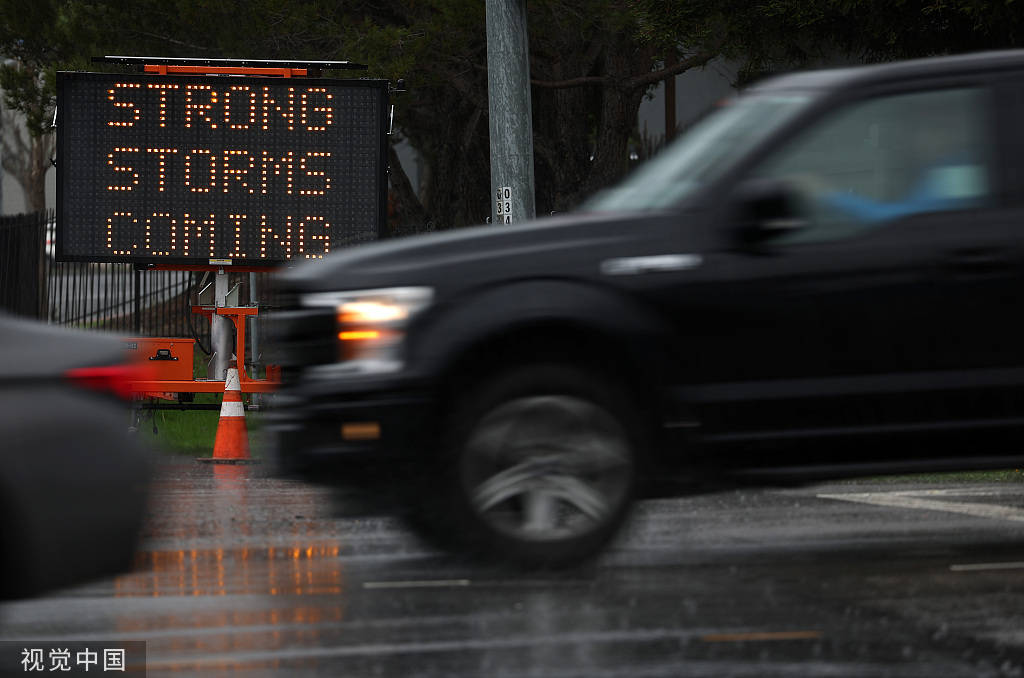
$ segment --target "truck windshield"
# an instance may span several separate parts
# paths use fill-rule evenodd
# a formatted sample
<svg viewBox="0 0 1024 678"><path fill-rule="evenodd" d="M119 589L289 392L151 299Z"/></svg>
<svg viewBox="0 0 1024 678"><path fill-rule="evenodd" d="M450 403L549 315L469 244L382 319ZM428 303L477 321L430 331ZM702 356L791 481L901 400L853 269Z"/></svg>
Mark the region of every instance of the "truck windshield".
<svg viewBox="0 0 1024 678"><path fill-rule="evenodd" d="M784 95L751 95L732 100L721 109L706 118L615 187L597 194L581 207L586 211L626 211L659 209L675 204L692 194L699 187L716 178L757 144L803 109L811 97L807 95L788 94Z"/></svg>

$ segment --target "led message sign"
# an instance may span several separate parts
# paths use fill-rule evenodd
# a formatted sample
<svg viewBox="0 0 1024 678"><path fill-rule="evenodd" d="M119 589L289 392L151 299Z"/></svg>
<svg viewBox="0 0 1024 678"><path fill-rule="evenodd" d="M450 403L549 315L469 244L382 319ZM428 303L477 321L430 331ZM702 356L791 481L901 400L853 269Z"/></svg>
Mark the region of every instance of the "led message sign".
<svg viewBox="0 0 1024 678"><path fill-rule="evenodd" d="M347 245L378 238L385 215L387 81L207 76L120 75L64 72L58 76L58 199L57 256L62 260L209 265L227 263L262 266L306 258L318 258Z"/></svg>

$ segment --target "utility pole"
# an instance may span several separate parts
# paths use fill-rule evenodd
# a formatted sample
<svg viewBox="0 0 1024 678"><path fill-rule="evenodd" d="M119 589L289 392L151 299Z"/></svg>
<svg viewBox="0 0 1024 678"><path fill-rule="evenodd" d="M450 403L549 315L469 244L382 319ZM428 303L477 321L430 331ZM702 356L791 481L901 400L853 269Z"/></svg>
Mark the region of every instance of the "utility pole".
<svg viewBox="0 0 1024 678"><path fill-rule="evenodd" d="M492 223L519 223L535 218L535 211L532 123L526 0L486 0L486 12Z"/></svg>

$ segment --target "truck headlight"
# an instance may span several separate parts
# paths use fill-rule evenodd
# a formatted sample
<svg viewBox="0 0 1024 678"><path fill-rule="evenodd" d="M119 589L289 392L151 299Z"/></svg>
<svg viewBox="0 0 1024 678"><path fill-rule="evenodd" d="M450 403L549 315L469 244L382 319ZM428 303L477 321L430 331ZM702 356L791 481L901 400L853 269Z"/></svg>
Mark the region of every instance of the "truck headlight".
<svg viewBox="0 0 1024 678"><path fill-rule="evenodd" d="M366 290L310 294L303 297L303 306L322 307L327 306L335 309L339 361L349 372L378 372L395 371L402 368L401 351L406 329L411 318L431 304L433 289L422 287L400 287Z"/></svg>

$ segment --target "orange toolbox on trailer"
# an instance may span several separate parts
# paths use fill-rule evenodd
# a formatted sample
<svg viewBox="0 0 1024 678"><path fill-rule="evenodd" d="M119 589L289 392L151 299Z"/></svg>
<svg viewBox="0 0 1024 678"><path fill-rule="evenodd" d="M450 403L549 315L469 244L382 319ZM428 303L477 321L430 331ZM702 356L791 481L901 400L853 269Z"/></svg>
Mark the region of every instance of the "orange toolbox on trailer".
<svg viewBox="0 0 1024 678"><path fill-rule="evenodd" d="M195 339L172 338L134 337L122 339L127 352L139 363L148 366L149 379L165 381L193 380L193 372L195 343Z"/></svg>

